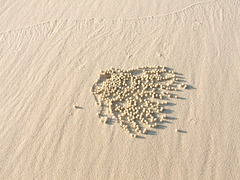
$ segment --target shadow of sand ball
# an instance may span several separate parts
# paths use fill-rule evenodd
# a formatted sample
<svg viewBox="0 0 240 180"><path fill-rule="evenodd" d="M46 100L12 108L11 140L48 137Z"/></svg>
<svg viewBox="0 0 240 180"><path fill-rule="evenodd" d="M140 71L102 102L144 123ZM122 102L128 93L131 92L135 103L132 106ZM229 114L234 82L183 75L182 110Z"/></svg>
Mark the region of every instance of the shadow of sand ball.
<svg viewBox="0 0 240 180"><path fill-rule="evenodd" d="M171 98L178 98L176 92L180 89L188 88L186 84L180 82L174 71L168 70L163 66L145 67L139 67L127 70L112 68L108 70L100 72L100 76L92 87L91 90L95 97L96 103L101 106L100 112L97 113L100 119L100 122L107 124L110 118L116 119L122 129L131 135L131 137L137 137L137 133L143 134L147 133L147 127L154 128L160 125L168 118L163 107L168 105Z"/></svg>

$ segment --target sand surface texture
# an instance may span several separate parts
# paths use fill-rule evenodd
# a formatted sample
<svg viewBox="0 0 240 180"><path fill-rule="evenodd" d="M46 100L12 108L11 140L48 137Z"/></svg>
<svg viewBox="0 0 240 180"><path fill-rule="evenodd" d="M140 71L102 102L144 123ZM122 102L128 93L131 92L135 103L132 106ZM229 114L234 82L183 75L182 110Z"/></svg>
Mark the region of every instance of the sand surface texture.
<svg viewBox="0 0 240 180"><path fill-rule="evenodd" d="M0 12L0 179L154 179L240 179L239 169L240 147L240 50L240 1L213 1L207 2L195 0L184 2L173 0L167 1L105 1L58 2L30 1L1 1ZM169 120L159 128L154 128L142 138L131 138L121 130L116 122L106 125L100 123L96 113L99 109L90 90L100 71L113 67L127 69L139 66L151 66L155 64L173 68L184 77L189 88L177 94L183 99L173 99L168 112ZM176 133L176 127L184 132ZM74 110L73 105L81 107Z"/></svg>

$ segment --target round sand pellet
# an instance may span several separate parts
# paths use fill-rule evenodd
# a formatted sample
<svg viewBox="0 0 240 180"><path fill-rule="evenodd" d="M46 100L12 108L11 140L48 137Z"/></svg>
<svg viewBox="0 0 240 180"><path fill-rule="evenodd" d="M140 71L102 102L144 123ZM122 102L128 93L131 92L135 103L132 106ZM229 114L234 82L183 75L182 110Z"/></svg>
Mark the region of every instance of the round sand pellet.
<svg viewBox="0 0 240 180"><path fill-rule="evenodd" d="M157 119L162 123L168 116L161 114L164 110L165 105L169 104L169 101L163 100L167 98L178 98L178 96L174 94L170 95L170 91L177 91L179 88L184 89L188 87L185 83L179 84L178 78L173 70L168 70L163 66L154 65L150 67L144 66L133 68L127 70L114 68L114 67L104 71L100 71L100 75L96 83L92 86L90 90L95 97L97 105L100 105L101 109L97 114L97 115L102 123L108 123L109 117L116 119L122 129L132 137L136 137L136 133L144 134L148 131L145 127L153 128L158 126ZM72 107L77 108L77 105Z"/></svg>

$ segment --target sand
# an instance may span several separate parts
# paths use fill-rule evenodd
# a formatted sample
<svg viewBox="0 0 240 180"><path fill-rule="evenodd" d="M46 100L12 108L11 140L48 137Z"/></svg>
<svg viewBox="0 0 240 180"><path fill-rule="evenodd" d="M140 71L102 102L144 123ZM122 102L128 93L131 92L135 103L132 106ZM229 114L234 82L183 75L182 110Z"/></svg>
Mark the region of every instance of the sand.
<svg viewBox="0 0 240 180"><path fill-rule="evenodd" d="M2 1L0 8L0 146L0 179L154 179L239 179L240 137L240 91L240 52L240 1L196 1L181 2L172 0L167 2L149 1L105 1L58 2L18 1ZM99 71L113 67L127 69L139 66L151 66L157 64L172 68L183 75L189 88L180 93L184 99L176 99L169 113L171 119L162 129L155 129L143 138L131 138L119 128L117 123L103 126L96 114L99 110L90 89L98 76ZM183 130L176 134L175 129ZM74 104L80 108L74 109Z"/></svg>

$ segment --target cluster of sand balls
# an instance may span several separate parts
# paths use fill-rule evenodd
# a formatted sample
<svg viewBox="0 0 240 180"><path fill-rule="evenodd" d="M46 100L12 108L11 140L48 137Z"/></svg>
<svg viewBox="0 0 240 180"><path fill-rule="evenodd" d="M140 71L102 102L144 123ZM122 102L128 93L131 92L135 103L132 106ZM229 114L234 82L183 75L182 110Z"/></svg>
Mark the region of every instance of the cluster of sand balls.
<svg viewBox="0 0 240 180"><path fill-rule="evenodd" d="M174 71L168 70L163 66L158 66L156 65L152 67L143 66L127 70L112 68L108 70L100 72L100 76L95 84L91 88L91 92L94 94L97 104L101 106L100 112L96 113L100 117L100 122L108 123L109 118L115 118L123 130L130 134L131 137L137 137L137 133L143 134L147 133L147 127L152 128L156 127L168 117L164 112L164 105L168 104L170 98L179 98L174 91L178 91L179 88L184 89L188 87L185 83L180 83Z"/></svg>

